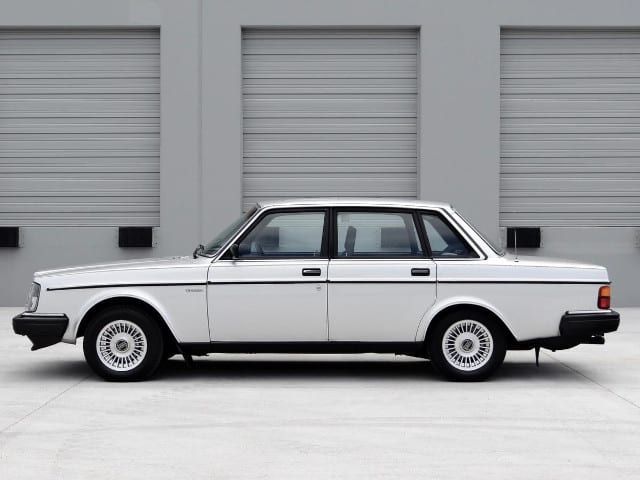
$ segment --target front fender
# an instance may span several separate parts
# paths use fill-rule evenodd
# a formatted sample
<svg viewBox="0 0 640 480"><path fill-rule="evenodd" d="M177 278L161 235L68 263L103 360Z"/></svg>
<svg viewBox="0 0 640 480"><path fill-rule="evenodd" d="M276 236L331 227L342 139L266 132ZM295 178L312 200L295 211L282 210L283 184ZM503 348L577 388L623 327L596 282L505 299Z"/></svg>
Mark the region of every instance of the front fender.
<svg viewBox="0 0 640 480"><path fill-rule="evenodd" d="M76 342L79 327L86 314L94 307L104 301L116 298L129 298L138 300L144 302L157 311L175 338L177 338L175 328L171 321L171 317L158 299L149 292L138 288L133 288L124 290L120 288L118 289L107 289L94 293L83 303L81 308L73 318L73 323L70 323L63 341L68 341L72 343Z"/></svg>
<svg viewBox="0 0 640 480"><path fill-rule="evenodd" d="M480 307L492 312L498 318L502 321L508 330L513 334L512 326L501 310L495 306L484 300L476 297L468 296L455 296L440 300L437 300L425 314L422 318L417 329L415 339L417 341L422 341L426 338L426 333L432 321L439 313L452 306L463 305L475 306Z"/></svg>

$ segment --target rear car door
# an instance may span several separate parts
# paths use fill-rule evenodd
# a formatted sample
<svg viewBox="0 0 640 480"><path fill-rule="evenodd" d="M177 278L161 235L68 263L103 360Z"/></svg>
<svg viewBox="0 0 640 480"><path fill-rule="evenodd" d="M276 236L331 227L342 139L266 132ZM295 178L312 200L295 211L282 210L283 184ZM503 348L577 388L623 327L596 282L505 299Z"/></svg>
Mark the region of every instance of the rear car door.
<svg viewBox="0 0 640 480"><path fill-rule="evenodd" d="M334 211L332 240L333 250L328 272L329 324L329 341L414 342L421 318L436 299L436 265L425 251L416 223L418 216L410 210L393 209L339 208Z"/></svg>

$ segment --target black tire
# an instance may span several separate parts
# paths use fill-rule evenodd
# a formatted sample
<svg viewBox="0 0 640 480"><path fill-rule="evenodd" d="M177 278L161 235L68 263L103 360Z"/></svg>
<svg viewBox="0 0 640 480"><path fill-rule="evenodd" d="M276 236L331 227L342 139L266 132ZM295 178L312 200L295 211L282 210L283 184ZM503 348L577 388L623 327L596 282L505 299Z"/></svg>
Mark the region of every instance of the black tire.
<svg viewBox="0 0 640 480"><path fill-rule="evenodd" d="M91 320L86 329L84 337L83 349L86 360L95 373L108 381L137 381L150 378L156 371L164 358L163 332L157 322L144 312L134 308L124 306L120 307L113 307L100 312ZM98 350L97 342L98 336L107 325L118 327L127 324L135 334L141 331L143 335L132 336L130 339L141 343L128 342L126 337L123 342L115 342L111 351L121 343L130 352L135 348L145 346L144 353L136 353L137 359L131 362L132 366L122 368L131 368L124 371L106 364ZM122 355L126 355L127 351L123 351ZM120 331L115 334L120 335Z"/></svg>
<svg viewBox="0 0 640 480"><path fill-rule="evenodd" d="M506 352L506 341L503 327L491 317L478 311L470 309L456 311L439 320L430 333L426 340L430 359L436 370L450 380L459 381L479 381L487 379L502 365ZM460 328L477 329L476 332L461 332L458 336L454 332L452 336L460 340L448 342L450 355L446 353L442 342L446 334L450 340L454 340L447 332L455 323ZM471 336L483 331L481 326L491 334L487 336L481 335L475 338L471 337L466 344L462 334ZM467 365L466 368L454 365L457 357L458 362L466 361L472 363L476 357L478 365ZM491 346L486 342L488 338ZM482 351L488 352L485 356ZM467 347L469 351L465 351Z"/></svg>

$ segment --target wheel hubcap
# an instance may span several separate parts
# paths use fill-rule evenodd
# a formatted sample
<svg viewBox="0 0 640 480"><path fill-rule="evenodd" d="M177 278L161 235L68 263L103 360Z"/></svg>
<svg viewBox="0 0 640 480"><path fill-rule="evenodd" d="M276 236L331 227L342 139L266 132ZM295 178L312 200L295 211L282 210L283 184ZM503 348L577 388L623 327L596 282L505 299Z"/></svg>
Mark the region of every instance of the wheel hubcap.
<svg viewBox="0 0 640 480"><path fill-rule="evenodd" d="M458 321L451 325L446 331L443 337L442 347L445 358L447 362L456 368L465 371L471 371L479 369L487 363L491 357L493 350L493 339L490 332L486 326L479 322L474 320L467 319Z"/></svg>
<svg viewBox="0 0 640 480"><path fill-rule="evenodd" d="M105 325L99 333L96 342L96 347L99 358L103 364L112 370L119 371L128 371L134 369L143 361L146 356L148 343L145 334L139 326L132 322L125 320L116 320Z"/></svg>

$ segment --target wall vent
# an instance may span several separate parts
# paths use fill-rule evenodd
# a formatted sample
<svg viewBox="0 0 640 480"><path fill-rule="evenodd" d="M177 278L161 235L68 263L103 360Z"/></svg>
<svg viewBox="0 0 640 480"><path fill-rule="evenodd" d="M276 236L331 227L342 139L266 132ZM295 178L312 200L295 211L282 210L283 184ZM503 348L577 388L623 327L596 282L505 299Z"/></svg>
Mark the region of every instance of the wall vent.
<svg viewBox="0 0 640 480"><path fill-rule="evenodd" d="M541 231L540 227L507 227L507 248L514 248L516 245L516 234L517 236L517 248L540 248L541 244Z"/></svg>
<svg viewBox="0 0 640 480"><path fill-rule="evenodd" d="M119 227L118 244L120 248L141 247L148 248L153 246L153 231L152 227Z"/></svg>

